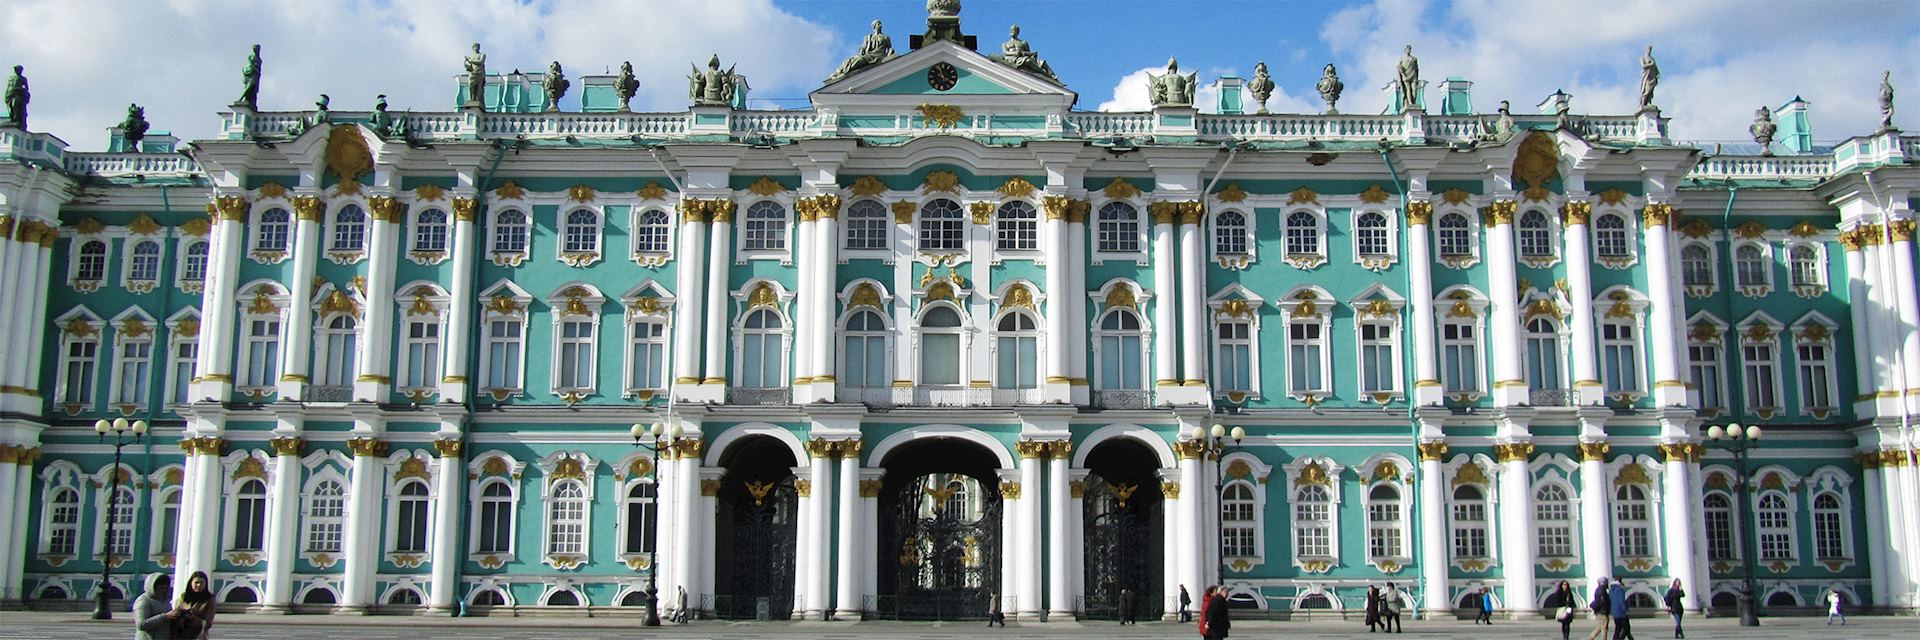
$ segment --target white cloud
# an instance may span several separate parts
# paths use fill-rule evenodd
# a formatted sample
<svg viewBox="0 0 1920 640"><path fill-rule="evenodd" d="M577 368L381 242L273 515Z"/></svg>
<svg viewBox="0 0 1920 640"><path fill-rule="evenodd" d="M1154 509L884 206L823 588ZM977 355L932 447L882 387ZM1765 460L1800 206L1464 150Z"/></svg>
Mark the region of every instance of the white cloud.
<svg viewBox="0 0 1920 640"><path fill-rule="evenodd" d="M576 81L571 99L577 105L578 78L632 62L643 87L633 103L636 110L681 110L687 105L684 78L689 65L716 53L751 79L754 97L798 97L815 88L851 46L841 34L778 9L770 0L659 0L613 3L578 0L406 0L341 0L328 2L205 0L130 3L99 0L14 0L0 5L0 63L24 65L34 88L30 127L59 135L77 149L103 149L108 128L120 122L128 102L142 103L154 128L190 138L211 136L219 125L216 112L239 95L239 72L251 43L263 43L264 72L260 102L265 110L307 110L320 93L330 94L337 110L368 110L376 94L385 93L395 110L451 111L457 75L470 42L482 42L491 71L540 73L556 58Z"/></svg>

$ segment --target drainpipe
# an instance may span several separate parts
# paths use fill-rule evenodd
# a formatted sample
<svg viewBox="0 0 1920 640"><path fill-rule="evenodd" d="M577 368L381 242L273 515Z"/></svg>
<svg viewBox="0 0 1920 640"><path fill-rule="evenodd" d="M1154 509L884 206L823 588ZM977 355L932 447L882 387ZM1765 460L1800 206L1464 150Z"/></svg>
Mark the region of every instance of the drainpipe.
<svg viewBox="0 0 1920 640"><path fill-rule="evenodd" d="M479 380L478 354L481 341L481 329L477 326L470 332L466 367L467 391L461 401L465 409L466 421L461 432L464 438L470 438L476 409L474 382ZM475 200L476 229L484 228L483 220L486 213L486 197L488 189L506 153L508 145L505 141L495 141L493 145L495 158L477 186ZM466 614L466 600L458 595L457 591L464 572L465 559L462 554L455 553L457 559L453 572L456 598L453 616L463 618ZM470 522L472 499L459 500L460 520L459 548L464 549L469 545L470 528L463 525ZM480 245L475 251L485 248L485 234L476 232L462 241ZM476 298L459 303L474 305L476 321L483 317L484 305ZM471 275L477 289L483 263L476 257ZM466 450L466 442L462 442L462 451Z"/></svg>
<svg viewBox="0 0 1920 640"><path fill-rule="evenodd" d="M1406 416L1408 421L1410 442L1418 452L1419 436L1415 403L1412 397L1413 382L1412 374L1404 364L1403 357L1402 376L1402 387L1405 394ZM1383 163L1387 169L1399 195L1403 210L1411 202L1404 183L1390 159L1387 146L1383 143L1378 150ZM1409 297L1415 294L1411 277L1411 270L1416 267L1408 263L1402 272L1404 289ZM1422 614L1423 609L1431 609L1431 607L1413 607L1410 616L1418 619ZM1421 504L1419 500L1413 500L1409 502L1423 509L1440 507ZM1407 332L1402 330L1403 355L1408 345ZM1412 509L1408 509L1407 515L1410 520L1415 517ZM1411 318L1406 318L1403 322L1403 328L1411 323ZM1408 536L1407 544L1413 544L1412 536ZM1430 292L1416 292L1422 295L1430 295ZM1411 316L1411 306L1405 312ZM1412 528L1416 531L1420 528L1416 526ZM1408 555L1412 556L1410 548Z"/></svg>

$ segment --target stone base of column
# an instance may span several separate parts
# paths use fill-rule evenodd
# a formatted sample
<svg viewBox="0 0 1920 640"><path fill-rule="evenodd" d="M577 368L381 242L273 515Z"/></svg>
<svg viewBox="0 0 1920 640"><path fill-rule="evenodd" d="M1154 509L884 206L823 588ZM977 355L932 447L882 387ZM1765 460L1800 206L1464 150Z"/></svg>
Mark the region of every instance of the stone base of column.
<svg viewBox="0 0 1920 640"><path fill-rule="evenodd" d="M1072 402L1072 387L1067 379L1061 378L1043 383L1042 387L1044 391L1044 401L1048 403L1058 403L1063 404Z"/></svg>
<svg viewBox="0 0 1920 640"><path fill-rule="evenodd" d="M837 621L842 621L849 622L864 620L864 612L856 610L846 610L836 610L833 614L833 619Z"/></svg>
<svg viewBox="0 0 1920 640"><path fill-rule="evenodd" d="M1422 407L1444 404L1445 389L1436 381L1422 381L1416 383L1414 394L1415 405Z"/></svg>
<svg viewBox="0 0 1920 640"><path fill-rule="evenodd" d="M1682 406L1686 404L1686 390L1683 382L1669 380L1656 382L1654 392L1655 406L1660 407Z"/></svg>
<svg viewBox="0 0 1920 640"><path fill-rule="evenodd" d="M1077 621L1077 613L1070 611L1049 611L1046 615L1046 622L1073 622Z"/></svg>
<svg viewBox="0 0 1920 640"><path fill-rule="evenodd" d="M1086 406L1091 404L1091 388L1088 380L1083 378L1073 380L1070 384L1071 392L1071 401L1074 405L1081 406Z"/></svg>
<svg viewBox="0 0 1920 640"><path fill-rule="evenodd" d="M1530 391L1525 380L1503 380L1495 383L1492 399L1495 406L1515 406L1531 404Z"/></svg>
<svg viewBox="0 0 1920 640"><path fill-rule="evenodd" d="M367 605L342 605L336 607L332 610L332 614L337 615L358 615L363 616L372 614L371 606Z"/></svg>
<svg viewBox="0 0 1920 640"><path fill-rule="evenodd" d="M422 612L422 615L429 617L451 617L457 612L457 608L452 606L444 607L438 607L430 606Z"/></svg>
<svg viewBox="0 0 1920 640"><path fill-rule="evenodd" d="M1165 385L1156 387L1155 405L1206 405L1211 401L1209 388L1203 386L1180 386Z"/></svg>
<svg viewBox="0 0 1920 640"><path fill-rule="evenodd" d="M283 615L292 613L291 606L283 604L270 604L263 605L248 612L253 613L275 615Z"/></svg>
<svg viewBox="0 0 1920 640"><path fill-rule="evenodd" d="M680 385L675 386L675 393L680 396L679 400L689 402L711 404L719 404L725 401L726 386L723 382L718 384Z"/></svg>

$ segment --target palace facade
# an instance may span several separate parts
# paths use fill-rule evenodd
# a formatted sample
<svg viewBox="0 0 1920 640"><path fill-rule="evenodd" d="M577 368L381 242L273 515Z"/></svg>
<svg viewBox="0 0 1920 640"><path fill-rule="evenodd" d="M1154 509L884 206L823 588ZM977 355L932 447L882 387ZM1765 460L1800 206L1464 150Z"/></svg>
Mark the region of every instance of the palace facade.
<svg viewBox="0 0 1920 640"><path fill-rule="evenodd" d="M263 611L475 613L639 606L649 583L709 617L979 617L994 597L1017 619L1112 617L1125 587L1151 612L1171 614L1178 591L1225 583L1236 605L1280 615L1361 608L1366 587L1393 581L1424 611L1448 611L1485 586L1505 612L1535 613L1554 584L1617 577L1646 608L1678 577L1690 609L1729 605L1749 569L1767 607L1811 606L1829 588L1861 605L1911 611L1920 581L1920 506L1912 421L1920 411L1920 304L1913 239L1920 139L1886 129L1815 147L1798 99L1780 110L1784 143L1728 154L1670 140L1657 107L1625 115L1475 113L1469 83L1451 79L1392 115L1266 114L1247 85L1228 77L1212 110L1196 110L1177 79L1155 81L1160 104L1146 113L1087 113L1023 40L984 56L954 15L936 12L909 49L866 47L800 111L743 110L745 85L715 68L685 113L626 112L619 77L582 77L580 112L550 110L537 78L492 74L476 100L463 77L453 112L276 112L233 106L213 139L117 138L110 152L71 151L53 135L0 128L0 514L0 598L32 607L130 592L144 573L207 571L221 603ZM1746 469L1702 434L1732 422L1764 429ZM118 417L153 425L117 466L94 421Z"/></svg>

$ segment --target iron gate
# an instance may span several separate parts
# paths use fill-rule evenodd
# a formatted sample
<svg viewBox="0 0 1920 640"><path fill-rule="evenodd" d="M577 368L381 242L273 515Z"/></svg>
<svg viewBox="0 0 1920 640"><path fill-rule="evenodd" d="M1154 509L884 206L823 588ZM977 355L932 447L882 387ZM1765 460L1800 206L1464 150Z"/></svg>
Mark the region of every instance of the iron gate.
<svg viewBox="0 0 1920 640"><path fill-rule="evenodd" d="M1158 486L1107 482L1097 475L1089 475L1085 481L1083 497L1084 563L1084 595L1082 616L1089 619L1120 619L1123 589L1131 589L1135 618L1155 619L1160 615L1163 604L1161 594L1162 547L1156 515L1161 502Z"/></svg>
<svg viewBox="0 0 1920 640"><path fill-rule="evenodd" d="M715 599L715 616L725 619L752 619L758 617L762 604L773 619L787 619L793 610L795 574L793 561L795 554L797 494L791 476L776 482L733 481L723 494L731 523L724 523L715 539L723 545L721 552L728 555L726 581L718 587Z"/></svg>
<svg viewBox="0 0 1920 640"><path fill-rule="evenodd" d="M881 615L904 619L931 620L972 620L985 618L989 600L999 592L1001 496L996 486L961 474L939 473L923 475L897 488L890 497L891 526L878 558L882 567L892 566L894 570L881 572L891 578L892 596L883 596L879 601Z"/></svg>

